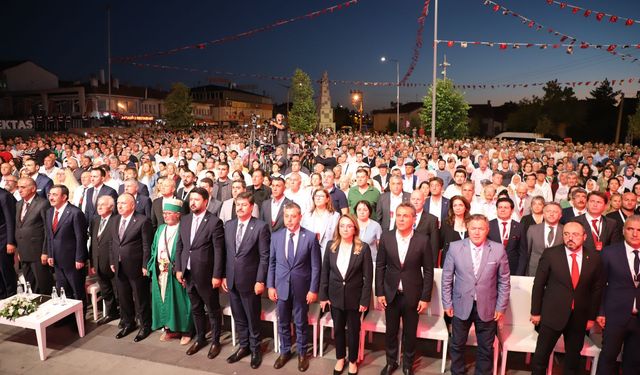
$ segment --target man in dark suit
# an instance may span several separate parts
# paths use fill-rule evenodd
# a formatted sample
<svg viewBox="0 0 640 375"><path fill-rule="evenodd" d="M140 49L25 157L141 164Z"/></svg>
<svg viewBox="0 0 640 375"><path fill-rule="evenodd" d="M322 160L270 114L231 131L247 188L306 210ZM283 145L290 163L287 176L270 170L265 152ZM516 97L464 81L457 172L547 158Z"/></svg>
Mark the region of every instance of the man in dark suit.
<svg viewBox="0 0 640 375"><path fill-rule="evenodd" d="M14 256L16 249L16 240L15 236L16 224L16 201L12 194L5 190L0 188L0 300L16 294L17 288L17 280L14 265Z"/></svg>
<svg viewBox="0 0 640 375"><path fill-rule="evenodd" d="M57 290L63 287L67 290L66 295L71 298L83 301L83 310L87 305L85 283L86 276L84 267L88 258L87 243L88 226L84 215L80 209L68 203L69 190L63 185L53 185L49 192L49 200L51 207L47 213L45 224L48 259L49 266L54 267Z"/></svg>
<svg viewBox="0 0 640 375"><path fill-rule="evenodd" d="M561 224L565 224L574 218L584 214L586 212L587 198L587 192L582 188L575 186L570 189L569 195L571 198L571 207L564 208L562 211L562 216L560 222Z"/></svg>
<svg viewBox="0 0 640 375"><path fill-rule="evenodd" d="M509 261L510 275L524 276L528 262L525 232L523 232L524 228L521 223L512 219L513 210L515 206L512 200L507 197L501 197L496 201L497 213L497 218L490 221L489 239L494 242L503 243Z"/></svg>
<svg viewBox="0 0 640 375"><path fill-rule="evenodd" d="M540 259L544 251L548 248L560 245L563 243L562 233L563 229L563 225L558 222L561 216L561 206L555 202L548 202L544 204L543 213L543 223L533 225L528 228L526 237L528 262L526 276L535 276Z"/></svg>
<svg viewBox="0 0 640 375"><path fill-rule="evenodd" d="M138 188L138 181L134 179L128 179L123 184L125 192L130 194L134 197L135 201L135 212L143 215L150 219L152 215L151 214L152 204L151 199L147 196L140 194Z"/></svg>
<svg viewBox="0 0 640 375"><path fill-rule="evenodd" d="M124 180L125 182L130 179L134 179L136 181L138 188L137 192L141 195L148 197L150 196L149 191L147 185L139 181L138 180L138 174L136 169L131 167L127 167L124 171ZM118 195L122 194L125 190L124 184L118 188Z"/></svg>
<svg viewBox="0 0 640 375"><path fill-rule="evenodd" d="M119 299L122 329L116 334L117 339L123 338L135 330L136 326L136 318L140 323L141 327L133 342L144 340L151 332L151 317L150 284L147 267L153 239L153 231L150 220L143 215L135 212L135 200L131 194L123 193L117 200L117 208L119 215L111 231L112 243L110 258L111 269L115 274L118 299Z"/></svg>
<svg viewBox="0 0 640 375"><path fill-rule="evenodd" d="M154 231L162 224L164 224L163 211L163 204L165 199L175 198L175 191L176 185L174 180L170 178L162 177L158 180L159 191L160 197L156 198L152 203L152 213L151 220Z"/></svg>
<svg viewBox="0 0 640 375"><path fill-rule="evenodd" d="M391 176L389 180L389 192L383 193L380 197L378 204L376 206L376 216L382 228L383 232L395 229L395 209L402 203L409 203L411 194L403 191L402 178L398 176Z"/></svg>
<svg viewBox="0 0 640 375"><path fill-rule="evenodd" d="M413 374L413 365L416 342L416 333L418 321L418 315L427 309L428 302L430 302L433 282L433 258L431 246L428 237L412 230L416 219L415 209L410 203L402 203L397 207L395 217L396 229L383 234L380 240L376 262L375 283L375 294L378 299L378 303L385 307L386 329L385 337L386 359L386 364L380 375L390 374L398 368L398 334L401 317L403 324L403 371L405 375Z"/></svg>
<svg viewBox="0 0 640 375"><path fill-rule="evenodd" d="M110 195L116 202L118 198L118 195L114 189L104 184L106 172L103 168L93 168L91 171L91 179L92 187L86 191L85 216L88 223L97 215L96 209L97 199L103 195Z"/></svg>
<svg viewBox="0 0 640 375"><path fill-rule="evenodd" d="M438 227L440 227L443 220L447 218L449 207L449 199L442 197L443 187L444 183L442 179L438 177L432 177L429 182L430 197L426 199L424 210L427 212L432 214L438 218Z"/></svg>
<svg viewBox="0 0 640 375"><path fill-rule="evenodd" d="M271 199L264 201L259 211L260 219L268 224L271 232L276 232L284 227L284 206L291 201L284 196L285 186L285 181L280 177L274 177L271 183L272 195Z"/></svg>
<svg viewBox="0 0 640 375"><path fill-rule="evenodd" d="M388 173L388 165L383 163L384 164L382 164L378 166L379 174L374 176L373 180L377 181L380 186L382 190L382 192L388 192L389 190L389 180L390 176Z"/></svg>
<svg viewBox="0 0 640 375"><path fill-rule="evenodd" d="M44 199L48 199L48 195L49 191L53 185L53 181L45 175L39 172L40 167L38 162L34 159L30 159L25 161L23 165L28 175L36 182L37 190L37 194Z"/></svg>
<svg viewBox="0 0 640 375"><path fill-rule="evenodd" d="M584 344L585 330L592 329L601 299L603 285L601 258L595 250L583 246L589 235L579 223L570 222L564 225L563 232L564 245L557 246L544 250L536 274L532 291L531 322L540 328L532 364L532 373L539 375L546 374L550 355L553 351L559 337L564 336L565 349L564 368L563 374L578 374L580 370L580 352Z"/></svg>
<svg viewBox="0 0 640 375"><path fill-rule="evenodd" d="M192 189L196 187L196 177L193 171L188 170L183 173L182 178L183 187L179 188L176 194L177 198L185 202L189 202L189 194ZM187 207L188 209L188 204L185 204Z"/></svg>
<svg viewBox="0 0 640 375"><path fill-rule="evenodd" d="M616 221L618 227L624 235L623 230L626 219L634 214L636 208L637 202L637 197L635 193L631 192L625 192L622 196L622 201L621 208L606 215L607 218L610 218Z"/></svg>
<svg viewBox="0 0 640 375"><path fill-rule="evenodd" d="M97 274L99 283L101 296L105 304L105 309L103 317L96 324L102 325L111 321L119 318L118 306L115 293L116 287L116 283L115 276L110 266L111 264L110 255L113 244L113 233L115 225L119 218L113 213L115 202L108 194L97 199L97 215L90 224L90 249L91 269L93 273Z"/></svg>
<svg viewBox="0 0 640 375"><path fill-rule="evenodd" d="M212 195L212 190L214 183L212 179L207 177L205 177L198 181L198 186L204 188L209 194L209 201L207 205L207 210L216 216L219 216L220 211L223 203L215 199Z"/></svg>
<svg viewBox="0 0 640 375"><path fill-rule="evenodd" d="M260 366L262 358L260 346L260 330L261 296L265 289L269 259L270 232L267 223L252 217L254 201L252 193L243 191L236 199L236 208L237 218L230 221L225 225L226 268L226 276L223 280L222 285L224 290L229 292L229 298L239 340L239 349L227 358L227 362L234 363L251 353L251 366L254 370Z"/></svg>
<svg viewBox="0 0 640 375"><path fill-rule="evenodd" d="M205 304L213 335L212 343L207 356L211 360L218 355L221 349L220 340L222 317L219 298L219 289L221 285L224 272L225 262L224 228L221 220L206 210L206 206L209 199L206 189L195 187L189 195L191 213L182 217L179 235L176 247L175 266L177 279L186 287L192 307L192 312L196 330L195 342L187 351L187 355L193 355L207 345L205 335L207 331L206 325Z"/></svg>
<svg viewBox="0 0 640 375"><path fill-rule="evenodd" d="M437 264L440 244L440 232L438 228L438 220L434 215L430 214L424 210L425 197L423 192L419 190L415 190L411 194L410 202L416 211L416 220L414 224L414 231L428 236L432 251L433 259L433 265Z"/></svg>
<svg viewBox="0 0 640 375"><path fill-rule="evenodd" d="M606 208L608 200L606 194L598 191L594 191L588 194L587 201L587 209L585 214L571 219L572 222L577 222L581 224L588 235L583 247L593 250L600 251L606 246L623 241L622 235L622 231L618 228L615 220L606 217L602 215Z"/></svg>
<svg viewBox="0 0 640 375"><path fill-rule="evenodd" d="M257 207L261 207L262 203L267 200L272 195L270 187L263 184L265 175L265 171L261 169L257 169L253 171L252 178L252 182L253 184L247 187L247 191L253 194Z"/></svg>
<svg viewBox="0 0 640 375"><path fill-rule="evenodd" d="M624 350L622 356L622 375L637 374L640 364L640 320L639 316L640 304L640 216L633 216L627 218L624 225L624 242L617 243L607 247L602 251L601 256L605 287L599 313L596 320L604 329L603 344L598 369L598 374L617 374L616 360L624 344Z"/></svg>
<svg viewBox="0 0 640 375"><path fill-rule="evenodd" d="M36 183L29 177L18 180L18 190L22 199L16 205L16 225L15 236L19 258L25 280L31 284L33 292L41 294L50 294L53 284L53 276L47 264L47 250L45 246L45 238L46 234L45 227L47 211L50 207L49 201L36 195Z"/></svg>
<svg viewBox="0 0 640 375"><path fill-rule="evenodd" d="M307 371L309 364L309 359L307 353L308 306L317 300L320 279L321 255L318 239L314 233L300 226L302 216L300 206L291 201L284 208L284 223L285 227L272 235L267 282L269 298L277 303L278 321L278 332L280 339L280 355L274 363L274 368L281 369L291 358L291 330L292 314L296 332L296 340L298 356L298 370L302 372Z"/></svg>

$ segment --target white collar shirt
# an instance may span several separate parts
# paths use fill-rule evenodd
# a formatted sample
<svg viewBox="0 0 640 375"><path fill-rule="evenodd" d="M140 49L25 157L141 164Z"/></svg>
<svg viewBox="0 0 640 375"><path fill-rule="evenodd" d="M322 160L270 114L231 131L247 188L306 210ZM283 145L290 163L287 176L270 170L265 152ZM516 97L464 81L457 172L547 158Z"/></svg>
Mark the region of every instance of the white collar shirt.
<svg viewBox="0 0 640 375"><path fill-rule="evenodd" d="M639 250L632 248L625 240L625 244L626 254L630 271L633 280L636 287L639 287L639 282L635 280L634 264L635 258L634 250ZM634 300L634 305L632 308L632 312L633 312L637 313L640 307L636 305L636 300Z"/></svg>
<svg viewBox="0 0 640 375"><path fill-rule="evenodd" d="M402 236L397 229L395 234L398 250L398 254L400 261L402 267L405 262L406 257L409 248L410 242L413 236L413 231L411 231L410 235L406 237ZM402 291L403 289L402 282L400 279L398 290Z"/></svg>
<svg viewBox="0 0 640 375"><path fill-rule="evenodd" d="M568 263L570 273L571 273L573 260L571 255L575 253L576 254L576 260L578 265L579 271L580 272L581 272L582 266L582 260L583 252L582 248L576 252L572 252L572 251L565 247L566 255Z"/></svg>
<svg viewBox="0 0 640 375"><path fill-rule="evenodd" d="M300 237L300 228L302 227L298 227L295 232L291 232L291 231L287 229L286 231L285 246L285 256L288 260L288 255L290 250L289 247L289 239L291 238L291 234L294 233L293 240L294 247L293 252L293 257L295 258L297 252L299 239Z"/></svg>

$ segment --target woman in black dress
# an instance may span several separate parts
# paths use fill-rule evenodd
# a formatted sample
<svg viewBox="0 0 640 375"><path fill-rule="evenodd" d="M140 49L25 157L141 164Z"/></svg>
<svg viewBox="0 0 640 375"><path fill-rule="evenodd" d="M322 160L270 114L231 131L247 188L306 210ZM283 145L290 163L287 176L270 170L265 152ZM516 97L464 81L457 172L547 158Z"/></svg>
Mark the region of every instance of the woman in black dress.
<svg viewBox="0 0 640 375"><path fill-rule="evenodd" d="M470 204L464 197L457 195L450 199L449 208L450 206L447 217L443 222L440 229L440 233L442 253L438 263L440 268L444 263L450 242L461 240L468 237L466 226L466 222L470 214Z"/></svg>
<svg viewBox="0 0 640 375"><path fill-rule="evenodd" d="M523 216L521 220L521 224L523 225L523 232L526 235L528 228L532 225L538 224L543 222L543 208L545 203L545 199L541 196L534 196L531 201L531 214Z"/></svg>

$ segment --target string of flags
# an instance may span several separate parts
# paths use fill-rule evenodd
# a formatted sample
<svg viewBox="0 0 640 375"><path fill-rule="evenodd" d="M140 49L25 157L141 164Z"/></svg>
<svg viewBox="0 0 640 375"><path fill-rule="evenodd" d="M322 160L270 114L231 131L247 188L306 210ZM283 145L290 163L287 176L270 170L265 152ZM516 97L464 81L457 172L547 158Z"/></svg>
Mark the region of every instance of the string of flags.
<svg viewBox="0 0 640 375"><path fill-rule="evenodd" d="M425 0L421 13L420 17L418 19L418 28L416 37L416 41L413 52L411 62L406 72L403 77L400 81L401 85L407 83L408 79L412 74L419 59L420 51L422 47L423 43L423 34L426 17L428 15L428 11L430 0Z"/></svg>
<svg viewBox="0 0 640 375"><path fill-rule="evenodd" d="M637 57L617 51L618 47L624 47L616 44L595 44L584 41L580 41L575 37L561 32L552 28L543 25L523 15L505 7L498 3L492 0L484 0L484 5L489 6L495 12L500 12L504 15L508 16L509 15L519 19L522 23L531 29L538 31L546 30L547 32L560 38L560 42L563 43L567 42L569 44L566 48L566 52L571 55L574 51L574 46L577 42L580 49L594 48L601 49L613 55L619 56L622 60L635 62L639 61ZM552 48L558 48L564 45L558 44L547 44L547 47L540 45L542 49L552 46ZM627 44L625 48L630 48ZM501 47L502 49L506 49L507 47Z"/></svg>
<svg viewBox="0 0 640 375"><path fill-rule="evenodd" d="M571 10L572 14L582 14L585 18L589 18L593 15L597 21L601 21L606 18L611 23L618 23L618 20L626 26L631 26L635 23L640 23L640 21L631 18L619 16L612 14L596 10L588 9L564 2L553 0L545 0L550 5L558 5L560 9L564 9Z"/></svg>
<svg viewBox="0 0 640 375"><path fill-rule="evenodd" d="M146 68L189 72L196 73L212 74L237 77L241 77L277 81L289 81L290 77L261 74L243 73L237 73L225 71L173 66L157 64L139 63L134 62L130 64L139 68ZM454 84L455 89L473 90L488 89L541 87L545 85L547 81L543 82L515 83L502 83L490 84L486 83L464 84ZM329 83L333 85L343 85L373 87L395 87L397 82L346 80L330 80ZM583 81L576 81L558 82L559 85L569 87L592 86L594 87L599 85L604 81L596 80L587 80ZM640 84L640 77L631 77L633 78L615 79L610 81L611 86L627 86L635 84ZM431 83L400 82L400 87L429 87ZM320 83L320 79L315 82Z"/></svg>
<svg viewBox="0 0 640 375"><path fill-rule="evenodd" d="M291 23L306 19L312 19L322 15L333 13L337 11L345 9L357 4L360 0L348 0L348 1L302 15L286 19L279 20L265 26L256 28L243 32L200 43L191 44L167 50L145 53L136 55L112 58L112 62L120 63L124 63L161 56L172 55L190 50L203 50L210 46L217 45L240 39L249 37L259 33L265 32Z"/></svg>

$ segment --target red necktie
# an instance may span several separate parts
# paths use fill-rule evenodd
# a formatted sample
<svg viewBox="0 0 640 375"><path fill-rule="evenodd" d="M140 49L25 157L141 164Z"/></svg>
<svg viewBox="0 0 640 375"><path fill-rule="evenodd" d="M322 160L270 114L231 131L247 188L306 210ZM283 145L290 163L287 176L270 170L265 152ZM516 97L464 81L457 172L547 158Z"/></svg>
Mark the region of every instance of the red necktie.
<svg viewBox="0 0 640 375"><path fill-rule="evenodd" d="M507 226L507 222L502 222L503 228L503 245L506 249L507 246L508 240Z"/></svg>
<svg viewBox="0 0 640 375"><path fill-rule="evenodd" d="M522 200L520 200L519 207L519 213L520 217L522 217L524 212L524 208Z"/></svg>
<svg viewBox="0 0 640 375"><path fill-rule="evenodd" d="M599 241L598 219L593 219L592 221L591 219L593 230L592 235L595 243Z"/></svg>
<svg viewBox="0 0 640 375"><path fill-rule="evenodd" d="M580 275L578 264L576 259L577 255L576 253L569 254L572 258L572 262L571 277L572 283L574 290L575 290L578 284L579 279ZM572 304L572 311L574 308L575 301L573 299Z"/></svg>
<svg viewBox="0 0 640 375"><path fill-rule="evenodd" d="M58 224L58 210L55 210L54 213L54 215L52 227L53 232L56 232Z"/></svg>

